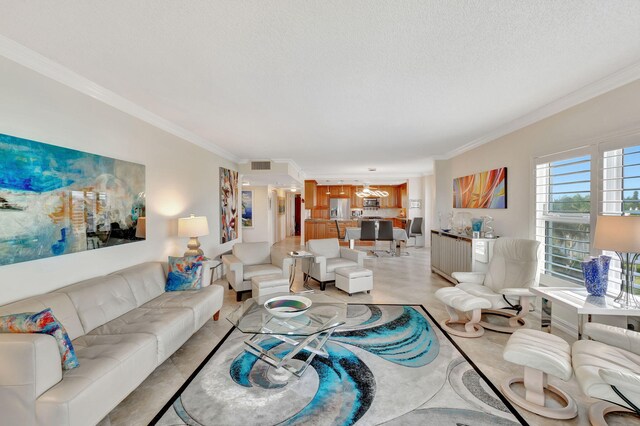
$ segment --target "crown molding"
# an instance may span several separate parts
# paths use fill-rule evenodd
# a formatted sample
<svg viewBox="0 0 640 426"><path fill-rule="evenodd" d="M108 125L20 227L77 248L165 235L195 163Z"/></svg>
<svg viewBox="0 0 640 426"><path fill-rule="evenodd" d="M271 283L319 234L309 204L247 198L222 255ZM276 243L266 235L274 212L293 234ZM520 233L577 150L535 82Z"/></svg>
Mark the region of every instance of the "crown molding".
<svg viewBox="0 0 640 426"><path fill-rule="evenodd" d="M633 64L572 92L567 95L560 98L510 122L497 128L489 133L445 154L431 157L435 159L449 159L530 125L608 92L639 79L640 79L640 61Z"/></svg>
<svg viewBox="0 0 640 426"><path fill-rule="evenodd" d="M143 121L233 162L237 162L238 158L228 151L216 145L210 141L158 115L90 80L52 60L0 34L0 55L8 59L82 93Z"/></svg>

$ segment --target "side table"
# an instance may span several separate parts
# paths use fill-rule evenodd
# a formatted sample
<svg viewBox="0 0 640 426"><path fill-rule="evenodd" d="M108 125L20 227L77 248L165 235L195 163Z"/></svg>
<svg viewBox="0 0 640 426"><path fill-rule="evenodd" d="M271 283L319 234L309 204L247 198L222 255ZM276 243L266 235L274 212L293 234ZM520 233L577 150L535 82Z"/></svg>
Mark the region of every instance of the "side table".
<svg viewBox="0 0 640 426"><path fill-rule="evenodd" d="M308 286L309 276L312 261L315 256L313 253L306 251L292 251L287 254L293 259L292 265L290 267L290 271L289 284L290 282L289 290L292 291L292 287L295 279L295 273L297 264L299 260L309 259L307 271L305 276L303 285L306 290L312 290L312 288ZM303 265L302 263L301 268L302 270Z"/></svg>

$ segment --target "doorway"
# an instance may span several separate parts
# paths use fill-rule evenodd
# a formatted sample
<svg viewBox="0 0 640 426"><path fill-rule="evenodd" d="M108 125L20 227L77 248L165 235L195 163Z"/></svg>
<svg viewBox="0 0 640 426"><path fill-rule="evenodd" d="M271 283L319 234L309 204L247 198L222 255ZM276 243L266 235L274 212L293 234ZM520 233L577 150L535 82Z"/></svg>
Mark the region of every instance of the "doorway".
<svg viewBox="0 0 640 426"><path fill-rule="evenodd" d="M296 236L300 236L301 234L301 197L300 193L295 195L294 204L294 235Z"/></svg>

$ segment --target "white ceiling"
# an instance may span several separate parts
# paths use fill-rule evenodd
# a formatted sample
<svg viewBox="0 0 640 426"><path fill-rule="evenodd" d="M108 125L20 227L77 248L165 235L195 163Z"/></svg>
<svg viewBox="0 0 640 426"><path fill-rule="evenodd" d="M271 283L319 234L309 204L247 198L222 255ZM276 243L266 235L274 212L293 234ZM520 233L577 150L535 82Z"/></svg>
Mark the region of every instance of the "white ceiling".
<svg viewBox="0 0 640 426"><path fill-rule="evenodd" d="M0 34L150 111L220 152L228 152L236 159L291 159L310 177L373 178L366 168L376 166L378 176L410 176L427 172L434 156L447 156L465 146L483 141L527 120L518 119L625 68L635 70L640 60L640 0L489 1L381 0L178 1L150 0L16 1L0 2Z"/></svg>

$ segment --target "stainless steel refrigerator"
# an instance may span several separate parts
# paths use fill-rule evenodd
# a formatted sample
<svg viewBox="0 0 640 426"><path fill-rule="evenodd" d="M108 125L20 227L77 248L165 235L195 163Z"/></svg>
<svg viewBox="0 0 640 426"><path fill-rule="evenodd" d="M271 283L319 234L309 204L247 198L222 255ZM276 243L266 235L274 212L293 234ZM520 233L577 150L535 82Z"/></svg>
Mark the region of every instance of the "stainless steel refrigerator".
<svg viewBox="0 0 640 426"><path fill-rule="evenodd" d="M330 219L351 219L350 200L345 198L331 198L330 201Z"/></svg>

